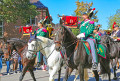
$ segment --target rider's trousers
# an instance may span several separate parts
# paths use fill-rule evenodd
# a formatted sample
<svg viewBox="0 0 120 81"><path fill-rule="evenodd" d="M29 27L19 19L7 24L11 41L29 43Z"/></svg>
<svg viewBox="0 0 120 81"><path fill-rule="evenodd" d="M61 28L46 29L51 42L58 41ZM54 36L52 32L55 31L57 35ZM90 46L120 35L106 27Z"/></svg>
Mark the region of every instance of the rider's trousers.
<svg viewBox="0 0 120 81"><path fill-rule="evenodd" d="M98 62L98 56L96 52L95 45L95 43L94 39L88 38L86 40L90 45L92 56L92 60L93 58L92 63L96 62L97 64Z"/></svg>

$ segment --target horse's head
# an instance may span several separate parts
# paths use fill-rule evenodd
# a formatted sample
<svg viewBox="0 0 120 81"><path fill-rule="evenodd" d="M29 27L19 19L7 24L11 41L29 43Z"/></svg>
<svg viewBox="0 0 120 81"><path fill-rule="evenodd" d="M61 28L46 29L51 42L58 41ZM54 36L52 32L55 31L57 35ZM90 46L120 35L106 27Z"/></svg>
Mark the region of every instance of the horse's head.
<svg viewBox="0 0 120 81"><path fill-rule="evenodd" d="M110 36L106 35L105 35L101 37L101 43L106 44L111 44L109 43L113 42L113 40Z"/></svg>
<svg viewBox="0 0 120 81"><path fill-rule="evenodd" d="M59 27L54 33L55 37L54 36L55 48L57 51L61 51L64 40L66 37L65 38L66 34L66 33L63 27Z"/></svg>
<svg viewBox="0 0 120 81"><path fill-rule="evenodd" d="M70 29L65 26L60 26L62 27L59 27L55 33L55 37L54 40L55 44L55 48L57 51L61 51L62 50L62 46L67 47L65 46L70 45L70 43L74 42L76 38L70 30Z"/></svg>
<svg viewBox="0 0 120 81"><path fill-rule="evenodd" d="M40 51L36 48L38 48L37 45L38 47L37 42L36 35L32 35L34 36L30 36L30 39L28 43L28 50L26 54L26 57L29 59L33 59L35 54L37 53L35 52Z"/></svg>

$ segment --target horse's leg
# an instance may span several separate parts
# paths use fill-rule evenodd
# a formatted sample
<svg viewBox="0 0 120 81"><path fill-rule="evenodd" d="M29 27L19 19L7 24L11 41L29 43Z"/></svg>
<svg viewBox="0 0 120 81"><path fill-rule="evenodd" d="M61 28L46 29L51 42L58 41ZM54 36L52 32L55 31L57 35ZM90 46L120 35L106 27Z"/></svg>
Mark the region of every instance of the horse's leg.
<svg viewBox="0 0 120 81"><path fill-rule="evenodd" d="M50 73L49 81L54 81L53 76L51 74L53 69L51 68L49 68L49 75Z"/></svg>
<svg viewBox="0 0 120 81"><path fill-rule="evenodd" d="M108 74L109 80L110 81L111 81L111 72L110 68L109 63L108 61L101 61L100 64L101 74L105 72L106 73ZM103 60L104 60L104 59L103 58Z"/></svg>
<svg viewBox="0 0 120 81"><path fill-rule="evenodd" d="M78 69L79 73L80 81L84 81L84 70L83 65L80 65L80 63Z"/></svg>
<svg viewBox="0 0 120 81"><path fill-rule="evenodd" d="M28 68L28 66L24 66L24 67L20 76L19 81L22 81L26 72Z"/></svg>
<svg viewBox="0 0 120 81"><path fill-rule="evenodd" d="M76 71L75 76L75 77L74 81L76 81L79 74L77 69Z"/></svg>
<svg viewBox="0 0 120 81"><path fill-rule="evenodd" d="M33 70L33 68L29 68L30 73L34 81L36 81Z"/></svg>
<svg viewBox="0 0 120 81"><path fill-rule="evenodd" d="M94 71L96 81L99 81L99 76L97 70L93 70L93 73Z"/></svg>
<svg viewBox="0 0 120 81"><path fill-rule="evenodd" d="M59 70L60 66L57 65L52 68L49 68L49 75L50 73L49 81L54 81L54 76Z"/></svg>
<svg viewBox="0 0 120 81"><path fill-rule="evenodd" d="M61 66L60 69L58 72L59 76L58 74L58 81L60 81L61 73Z"/></svg>
<svg viewBox="0 0 120 81"><path fill-rule="evenodd" d="M66 68L65 77L64 76L63 81L67 81L68 78L71 74L74 69L69 67Z"/></svg>
<svg viewBox="0 0 120 81"><path fill-rule="evenodd" d="M114 78L112 79L116 80L117 79L116 72L116 64L113 68L114 72ZM117 64L118 60L117 56L115 59L115 63Z"/></svg>

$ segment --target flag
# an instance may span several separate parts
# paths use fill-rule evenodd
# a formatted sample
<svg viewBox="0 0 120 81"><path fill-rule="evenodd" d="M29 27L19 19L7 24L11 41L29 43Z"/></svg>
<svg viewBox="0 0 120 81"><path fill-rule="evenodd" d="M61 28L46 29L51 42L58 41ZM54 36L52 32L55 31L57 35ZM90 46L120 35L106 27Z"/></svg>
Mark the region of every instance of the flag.
<svg viewBox="0 0 120 81"><path fill-rule="evenodd" d="M78 24L78 18L80 17L72 16L63 16L62 18L64 25L68 26L70 28L77 28Z"/></svg>
<svg viewBox="0 0 120 81"><path fill-rule="evenodd" d="M30 27L23 27L23 33L28 33L32 32L32 26L28 26Z"/></svg>

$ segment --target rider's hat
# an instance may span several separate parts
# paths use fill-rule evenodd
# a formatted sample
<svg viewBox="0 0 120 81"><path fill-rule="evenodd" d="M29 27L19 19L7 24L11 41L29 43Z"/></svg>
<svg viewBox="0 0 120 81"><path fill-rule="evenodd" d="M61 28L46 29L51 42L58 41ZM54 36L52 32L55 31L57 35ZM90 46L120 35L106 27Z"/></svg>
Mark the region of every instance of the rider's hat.
<svg viewBox="0 0 120 81"><path fill-rule="evenodd" d="M116 27L120 27L117 25L115 25L114 28Z"/></svg>
<svg viewBox="0 0 120 81"><path fill-rule="evenodd" d="M43 24L44 20L42 19L37 23L39 23Z"/></svg>
<svg viewBox="0 0 120 81"><path fill-rule="evenodd" d="M47 15L45 18L40 20L38 23L44 24L48 17Z"/></svg>
<svg viewBox="0 0 120 81"><path fill-rule="evenodd" d="M95 9L96 8L90 9L92 8L88 9L85 13L84 11L83 15L87 14L90 18L93 16L93 12Z"/></svg>
<svg viewBox="0 0 120 81"><path fill-rule="evenodd" d="M100 25L99 23L96 27L95 25L95 30L99 31L100 27Z"/></svg>

